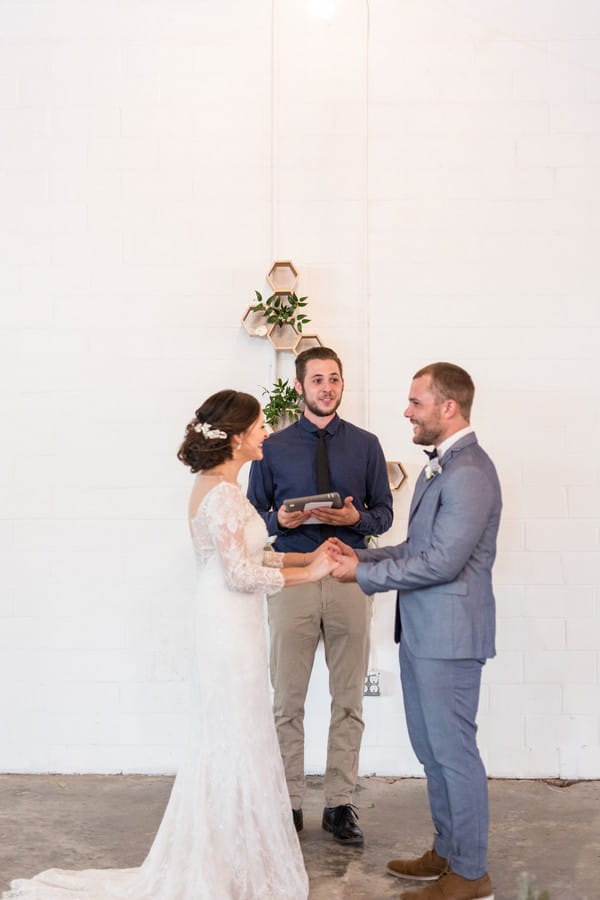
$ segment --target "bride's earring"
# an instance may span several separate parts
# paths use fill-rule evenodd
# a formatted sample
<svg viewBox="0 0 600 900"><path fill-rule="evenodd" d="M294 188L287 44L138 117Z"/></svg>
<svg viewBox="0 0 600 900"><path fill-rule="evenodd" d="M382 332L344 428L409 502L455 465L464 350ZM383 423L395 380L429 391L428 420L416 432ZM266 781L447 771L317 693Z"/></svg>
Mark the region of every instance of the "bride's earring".
<svg viewBox="0 0 600 900"><path fill-rule="evenodd" d="M236 445L235 450L240 450L242 446L242 442L238 442Z"/></svg>

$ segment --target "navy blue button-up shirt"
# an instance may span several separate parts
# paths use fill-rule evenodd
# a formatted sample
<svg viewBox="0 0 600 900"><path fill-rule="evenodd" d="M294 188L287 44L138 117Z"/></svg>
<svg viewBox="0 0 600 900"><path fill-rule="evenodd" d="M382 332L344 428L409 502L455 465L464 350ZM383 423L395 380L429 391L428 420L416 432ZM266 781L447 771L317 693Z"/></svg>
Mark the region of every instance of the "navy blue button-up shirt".
<svg viewBox="0 0 600 900"><path fill-rule="evenodd" d="M276 536L275 549L281 552L310 552L321 543L320 530L318 525L305 525L292 529L283 529L277 520L277 511L285 499L317 494L317 447L320 430L304 416L288 427L271 435L263 444L264 459L251 463L247 497L265 521L269 535ZM354 548L365 547L366 536L383 534L390 528L393 518L392 500L384 455L378 440L373 434L341 419L336 415L325 428L331 487L332 491L338 491L341 498L352 496L354 505L360 513L360 521L354 526L336 527L335 535Z"/></svg>

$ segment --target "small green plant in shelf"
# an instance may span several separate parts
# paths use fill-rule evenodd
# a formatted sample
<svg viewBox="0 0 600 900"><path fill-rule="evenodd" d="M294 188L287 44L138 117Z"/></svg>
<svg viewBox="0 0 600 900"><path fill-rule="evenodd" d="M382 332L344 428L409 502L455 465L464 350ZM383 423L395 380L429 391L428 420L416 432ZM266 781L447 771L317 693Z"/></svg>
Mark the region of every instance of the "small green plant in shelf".
<svg viewBox="0 0 600 900"><path fill-rule="evenodd" d="M289 381L280 378L272 385L271 389L263 388L263 394L269 398L263 409L266 422L273 428L298 419L302 411L300 405L300 395Z"/></svg>
<svg viewBox="0 0 600 900"><path fill-rule="evenodd" d="M294 293L284 295L274 294L264 300L259 291L254 291L258 302L251 308L255 312L262 312L268 324L274 324L278 326L291 325L301 334L303 326L311 321L305 314L297 311L307 306L308 297L299 297Z"/></svg>

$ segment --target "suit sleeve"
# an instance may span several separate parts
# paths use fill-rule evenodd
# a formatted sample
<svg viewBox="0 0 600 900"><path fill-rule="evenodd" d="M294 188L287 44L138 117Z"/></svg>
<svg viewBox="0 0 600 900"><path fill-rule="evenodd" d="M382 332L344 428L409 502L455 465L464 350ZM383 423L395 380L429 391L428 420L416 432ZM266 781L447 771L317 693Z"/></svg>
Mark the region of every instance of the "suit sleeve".
<svg viewBox="0 0 600 900"><path fill-rule="evenodd" d="M394 545L379 548L367 549L355 549L355 552L361 562L375 562L386 559L399 559L405 556L407 551L407 542L405 541L400 544L393 546Z"/></svg>
<svg viewBox="0 0 600 900"><path fill-rule="evenodd" d="M448 482L440 492L440 504L434 519L430 545L414 554L410 554L410 545L404 545L408 552L404 555L392 554L390 558L359 562L356 573L357 581L365 593L370 594L380 591L393 590L411 590L454 581L474 554L493 514L496 498L494 487L486 473L475 466L463 466L448 476Z"/></svg>

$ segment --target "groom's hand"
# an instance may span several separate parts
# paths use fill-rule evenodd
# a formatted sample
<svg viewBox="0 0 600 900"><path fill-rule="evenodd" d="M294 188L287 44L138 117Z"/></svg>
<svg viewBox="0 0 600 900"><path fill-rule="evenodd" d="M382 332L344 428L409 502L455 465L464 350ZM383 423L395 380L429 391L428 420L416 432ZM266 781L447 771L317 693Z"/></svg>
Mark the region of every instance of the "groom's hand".
<svg viewBox="0 0 600 900"><path fill-rule="evenodd" d="M339 582L348 583L356 581L356 571L359 561L355 554L352 556L342 556L338 558L330 574Z"/></svg>
<svg viewBox="0 0 600 900"><path fill-rule="evenodd" d="M352 582L356 581L355 573L359 560L354 550L349 546L336 538L330 538L327 542L328 550L335 560L335 564L330 574L337 580L341 582Z"/></svg>
<svg viewBox="0 0 600 900"><path fill-rule="evenodd" d="M340 557L345 556L357 558L355 551L351 547L335 537L331 537L321 546L326 546L335 555Z"/></svg>

